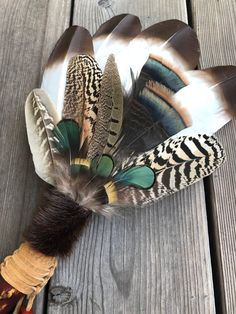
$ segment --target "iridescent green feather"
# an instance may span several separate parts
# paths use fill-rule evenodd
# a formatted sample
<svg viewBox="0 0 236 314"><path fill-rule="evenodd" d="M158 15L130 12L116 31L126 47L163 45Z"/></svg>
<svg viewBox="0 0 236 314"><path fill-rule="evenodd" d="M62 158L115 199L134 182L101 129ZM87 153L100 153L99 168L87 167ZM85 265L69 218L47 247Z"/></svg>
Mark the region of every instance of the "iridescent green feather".
<svg viewBox="0 0 236 314"><path fill-rule="evenodd" d="M70 158L75 158L78 156L80 147L80 143L81 129L77 123L75 121L71 120L61 120L53 130L54 135L56 144L56 147L61 154L65 155L69 154Z"/></svg>
<svg viewBox="0 0 236 314"><path fill-rule="evenodd" d="M127 168L124 169L118 172L114 177L115 182L126 186L131 186L136 187L140 189L150 189L153 185L155 182L156 176L154 170L149 167L145 165L143 166L134 166Z"/></svg>

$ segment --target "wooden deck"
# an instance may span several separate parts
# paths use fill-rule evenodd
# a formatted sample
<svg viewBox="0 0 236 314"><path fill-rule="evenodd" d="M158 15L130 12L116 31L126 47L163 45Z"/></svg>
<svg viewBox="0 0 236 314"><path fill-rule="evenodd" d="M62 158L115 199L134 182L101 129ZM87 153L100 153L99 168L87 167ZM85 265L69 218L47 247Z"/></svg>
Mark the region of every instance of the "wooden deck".
<svg viewBox="0 0 236 314"><path fill-rule="evenodd" d="M78 243L75 251L70 258L60 260L58 269L49 286L36 302L36 313L62 314L88 314L92 313L117 314L216 314L236 314L236 195L236 171L236 121L232 121L217 134L227 152L227 163L210 178L145 209L126 210L121 217L114 217L110 221L95 215ZM162 20L176 18L190 23L198 34L201 46L201 56L200 67L228 64L236 64L236 2L231 0L98 0L1 0L0 9L0 171L1 178L0 191L1 214L0 219L0 259L15 250L21 240L21 233L29 222L36 203L40 182L35 175L26 136L24 114L24 104L27 94L35 87L39 86L43 66L59 35L71 24L77 24L87 27L92 33L103 22L113 15L126 12L139 15L144 27Z"/></svg>

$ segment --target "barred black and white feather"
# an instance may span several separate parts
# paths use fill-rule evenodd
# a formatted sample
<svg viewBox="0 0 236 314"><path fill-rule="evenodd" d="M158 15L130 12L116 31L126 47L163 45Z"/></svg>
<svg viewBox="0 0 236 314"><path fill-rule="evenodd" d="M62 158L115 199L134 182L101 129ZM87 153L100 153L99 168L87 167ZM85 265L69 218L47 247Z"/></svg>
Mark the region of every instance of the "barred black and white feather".
<svg viewBox="0 0 236 314"><path fill-rule="evenodd" d="M148 152L142 154L133 160L131 161L128 160L123 163L122 167L131 167L135 165L147 165L156 171L156 181L154 186L147 191L141 191L135 188L119 187L117 188L121 202L125 204L144 205L148 202L161 199L161 198L174 193L189 186L215 171L225 160L225 153L223 148L214 137L210 137L206 135L200 135L196 136L184 136L174 139L169 139Z"/></svg>

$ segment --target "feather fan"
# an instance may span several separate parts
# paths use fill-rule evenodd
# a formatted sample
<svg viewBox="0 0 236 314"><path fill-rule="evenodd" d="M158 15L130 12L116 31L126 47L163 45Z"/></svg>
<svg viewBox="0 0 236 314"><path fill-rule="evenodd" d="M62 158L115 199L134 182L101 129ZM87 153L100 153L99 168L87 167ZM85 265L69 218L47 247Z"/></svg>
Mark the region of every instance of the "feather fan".
<svg viewBox="0 0 236 314"><path fill-rule="evenodd" d="M45 180L53 184L55 190L71 202L66 202L68 210L78 223L79 230L85 213L97 212L105 215L115 212L117 206L144 204L175 192L210 174L222 164L225 158L224 150L212 134L229 121L236 112L236 71L234 67L219 67L200 71L194 70L198 62L199 54L199 44L195 33L190 27L181 21L171 20L158 23L141 32L140 23L137 17L124 14L113 18L102 25L92 38L86 30L79 27L66 30L53 52L46 67L41 90L36 90L41 98L41 131L35 132L33 122L37 122L37 118L31 119L29 105L35 106L33 102L27 102L26 118L28 135L37 173ZM46 219L47 213L61 214L60 202L56 202L58 210L54 210L54 195L51 200L47 192L48 207L42 206L25 237L36 248L46 254L68 254L73 240L68 240L67 249L62 248L60 237L54 241L51 253L49 244L43 250L39 243L45 242L40 238L54 238L54 228L45 227L52 218ZM52 103L45 95L50 92L47 86L54 86L56 96L60 92L62 108L56 103L54 109L57 115L51 111ZM48 142L44 146L45 158L37 154L43 152L41 143L45 143L45 136ZM60 75L56 81L52 78L58 73L54 65L60 70ZM74 213L74 208L78 208L78 218ZM75 228L68 222L68 230ZM46 125L50 121L50 132ZM59 80L64 83L60 85Z"/></svg>
<svg viewBox="0 0 236 314"><path fill-rule="evenodd" d="M226 160L223 148L212 135L236 114L236 68L232 66L219 67L198 71L199 45L196 35L190 27L181 21L171 20L158 23L142 31L138 17L127 14L123 14L115 17L104 23L92 37L86 29L75 26L68 28L59 40L50 57L44 72L41 88L33 90L27 98L25 110L28 139L36 171L40 177L51 185L46 191L31 224L25 233L25 239L33 250L47 256L67 255L71 252L74 243L93 212L110 216L121 206L142 205L169 195L194 183L215 171Z"/></svg>

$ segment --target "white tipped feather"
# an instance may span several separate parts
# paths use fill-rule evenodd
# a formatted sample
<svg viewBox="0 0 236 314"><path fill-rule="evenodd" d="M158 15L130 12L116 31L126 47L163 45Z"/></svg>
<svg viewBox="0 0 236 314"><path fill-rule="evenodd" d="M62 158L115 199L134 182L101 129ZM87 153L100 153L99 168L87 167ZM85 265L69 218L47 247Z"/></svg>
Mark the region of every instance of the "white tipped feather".
<svg viewBox="0 0 236 314"><path fill-rule="evenodd" d="M88 31L85 28L77 26L72 26L66 30L58 41L48 61L44 71L41 87L49 96L55 105L61 117L63 106L65 90L66 82L66 77L68 65L71 58L79 54L87 54L91 56L93 55L93 51L92 38Z"/></svg>
<svg viewBox="0 0 236 314"><path fill-rule="evenodd" d="M111 19L101 26L101 28L104 28L104 33L99 31L97 36L95 33L94 40L94 44L95 58L99 65L102 71L104 70L108 57L112 54L116 56L123 52L128 45L131 40L140 32L141 28L140 21L136 16L128 14L117 16ZM109 23L112 25L111 29L109 29Z"/></svg>
<svg viewBox="0 0 236 314"><path fill-rule="evenodd" d="M139 76L141 70L150 55L152 55L161 62L162 62L177 72L189 70L195 68L198 62L199 56L199 44L195 32L186 24L177 20L170 20L161 22L151 26L142 32L130 42L128 48L115 58L117 63L122 83L128 93L132 85L132 78L130 74L129 66L131 68L132 74L135 79Z"/></svg>
<svg viewBox="0 0 236 314"><path fill-rule="evenodd" d="M232 114L226 100L220 92L217 87L215 88L214 86L209 88L205 82L202 82L198 84L191 84L183 88L179 91L173 96L174 101L179 104L179 108L189 117L191 126L181 131L177 134L173 136L175 138L184 135L192 135L200 133L211 135L218 131L222 127L232 119Z"/></svg>

